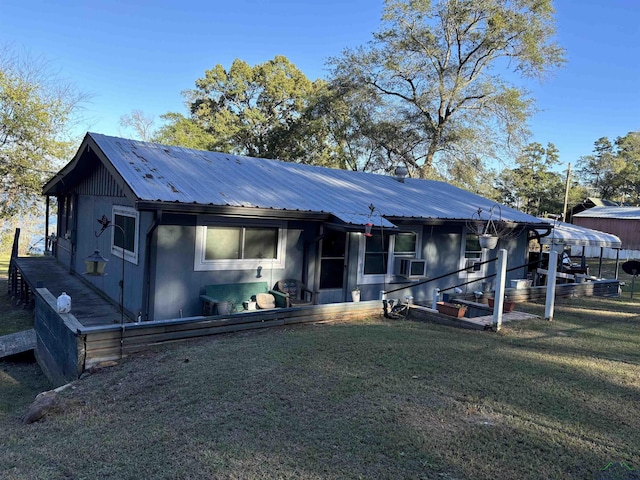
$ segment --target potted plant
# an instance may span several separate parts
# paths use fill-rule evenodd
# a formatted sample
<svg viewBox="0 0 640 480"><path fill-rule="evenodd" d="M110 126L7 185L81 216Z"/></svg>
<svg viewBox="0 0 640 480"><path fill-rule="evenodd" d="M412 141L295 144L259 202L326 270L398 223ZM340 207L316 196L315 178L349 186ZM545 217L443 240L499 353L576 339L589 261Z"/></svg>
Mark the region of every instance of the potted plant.
<svg viewBox="0 0 640 480"><path fill-rule="evenodd" d="M511 301L510 302L506 296L503 303L503 312L511 312L515 308L516 302ZM489 307L493 308L495 303L495 301L493 297L487 298Z"/></svg>
<svg viewBox="0 0 640 480"><path fill-rule="evenodd" d="M356 286L355 288L351 290L351 297L353 302L359 302L360 300L360 291L359 286Z"/></svg>
<svg viewBox="0 0 640 480"><path fill-rule="evenodd" d="M487 233L483 233L485 234L479 235L479 242L482 249L490 249L490 250L494 249L497 245L499 237Z"/></svg>
<svg viewBox="0 0 640 480"><path fill-rule="evenodd" d="M437 302L436 306L439 313L440 313L458 318L461 318L465 315L467 308L465 305L457 303L455 304L447 302Z"/></svg>

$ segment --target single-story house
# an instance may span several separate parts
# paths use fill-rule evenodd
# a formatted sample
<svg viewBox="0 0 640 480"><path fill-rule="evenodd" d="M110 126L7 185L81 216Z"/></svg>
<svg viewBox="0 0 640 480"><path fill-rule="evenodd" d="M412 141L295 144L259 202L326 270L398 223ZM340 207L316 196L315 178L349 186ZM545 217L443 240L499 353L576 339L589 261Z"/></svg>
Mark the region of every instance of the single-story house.
<svg viewBox="0 0 640 480"><path fill-rule="evenodd" d="M430 299L434 288L446 289L458 284L468 291L488 287L496 263L483 263L497 251L481 247L479 235L487 224L499 225L501 237L497 247L508 251L508 266L523 268L508 271L508 280L526 277L529 239L551 233L549 223L441 181L407 178L399 168L398 175L381 175L182 148L88 133L73 159L43 187L48 206L53 198L58 210L53 256L72 272L83 274L86 258L96 251L110 260L106 268L107 275L82 277L115 302L119 301L121 279L126 278L124 305L128 317L155 320L201 315L200 297L207 285L265 281L272 287L280 279L297 279L313 291L316 304L349 302L351 290L359 286L362 300L378 299L380 292L407 288L396 296L412 295L415 300ZM115 227L101 231L106 219Z"/></svg>

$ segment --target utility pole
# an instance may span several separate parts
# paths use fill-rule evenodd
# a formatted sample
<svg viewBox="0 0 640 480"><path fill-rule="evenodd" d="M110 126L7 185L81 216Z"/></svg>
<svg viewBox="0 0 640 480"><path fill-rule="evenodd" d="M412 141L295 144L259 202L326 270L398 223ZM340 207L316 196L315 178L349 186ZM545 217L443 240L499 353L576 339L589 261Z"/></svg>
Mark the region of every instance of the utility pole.
<svg viewBox="0 0 640 480"><path fill-rule="evenodd" d="M569 191L570 187L571 173L571 163L569 163L568 166L567 174L565 191L564 204L562 217L562 221L566 221L566 216L568 200Z"/></svg>

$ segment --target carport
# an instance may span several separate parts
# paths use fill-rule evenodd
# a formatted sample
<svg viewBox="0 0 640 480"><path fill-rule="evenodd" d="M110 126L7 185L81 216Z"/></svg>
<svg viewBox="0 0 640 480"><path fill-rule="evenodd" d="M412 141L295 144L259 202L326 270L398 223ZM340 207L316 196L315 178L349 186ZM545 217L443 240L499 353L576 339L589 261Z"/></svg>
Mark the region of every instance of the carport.
<svg viewBox="0 0 640 480"><path fill-rule="evenodd" d="M615 279L618 279L619 260L619 254L622 244L620 238L615 235L559 221L549 218L541 218L541 220L548 222L553 229L549 232L542 230L538 230L540 247L547 246L551 249L561 253L566 246L571 248L572 255L575 255L576 248L580 253L584 265L587 248L599 248L599 260L597 277L601 277L602 261L605 247L616 251Z"/></svg>

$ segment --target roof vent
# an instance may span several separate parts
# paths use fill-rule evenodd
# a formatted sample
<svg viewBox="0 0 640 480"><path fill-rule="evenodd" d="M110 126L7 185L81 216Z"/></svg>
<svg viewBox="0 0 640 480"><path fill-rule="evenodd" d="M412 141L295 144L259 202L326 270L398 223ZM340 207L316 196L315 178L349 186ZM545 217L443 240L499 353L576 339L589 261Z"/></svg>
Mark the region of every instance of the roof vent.
<svg viewBox="0 0 640 480"><path fill-rule="evenodd" d="M408 173L407 167L400 165L395 168L394 173L397 181L404 183L404 180Z"/></svg>

